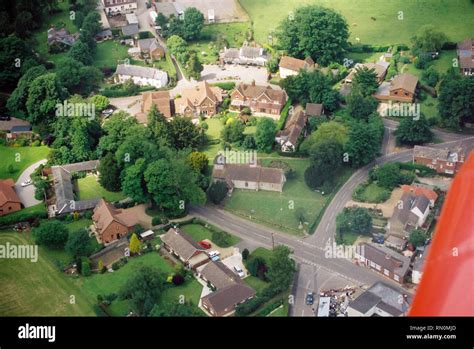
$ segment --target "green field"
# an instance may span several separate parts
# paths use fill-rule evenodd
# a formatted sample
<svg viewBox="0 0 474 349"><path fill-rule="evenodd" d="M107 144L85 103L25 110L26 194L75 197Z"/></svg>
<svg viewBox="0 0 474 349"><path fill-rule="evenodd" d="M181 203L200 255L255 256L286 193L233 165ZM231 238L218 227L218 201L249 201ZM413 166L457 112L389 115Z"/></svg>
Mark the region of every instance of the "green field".
<svg viewBox="0 0 474 349"><path fill-rule="evenodd" d="M212 233L210 230L203 226L199 224L187 224L180 227L183 230L193 238L196 242L206 239L212 241ZM233 245L237 244L240 240L239 238L233 235L231 235L231 245Z"/></svg>
<svg viewBox="0 0 474 349"><path fill-rule="evenodd" d="M129 46L123 45L116 41L108 40L97 44L96 51L94 55L93 65L99 68L107 67L115 69L119 61L123 61L125 58L129 58L127 51L128 51Z"/></svg>
<svg viewBox="0 0 474 349"><path fill-rule="evenodd" d="M210 165L212 164L216 155L221 148L220 141L220 134L223 128L221 121L217 118L212 118L205 120L209 127L206 133L210 141L215 141L217 144L207 144L201 147L200 151L204 152L208 156Z"/></svg>
<svg viewBox="0 0 474 349"><path fill-rule="evenodd" d="M0 163L0 179L13 178L15 181L26 168L34 163L38 162L39 160L46 159L50 150L47 146L33 147L14 147L0 146L0 159L3 159ZM8 171L11 164L13 167L13 171Z"/></svg>
<svg viewBox="0 0 474 349"><path fill-rule="evenodd" d="M356 37L364 44L378 44L382 45L404 43L409 45L410 39L422 26L431 24L448 36L449 40L457 42L474 35L474 26L467 24L474 22L474 4L469 0L418 0L414 1L394 0L387 1L381 0L297 0L290 1L279 0L238 0L252 19L255 39L262 44L267 43L268 34L276 30L281 20L297 7L310 4L316 4L337 10L346 18L351 34L350 41L355 42ZM403 11L403 20L398 19L399 11Z"/></svg>
<svg viewBox="0 0 474 349"><path fill-rule="evenodd" d="M75 287L67 276L61 273L51 260L48 252L40 247L38 261L34 263L24 259L19 260L5 259L0 259L0 281L2 285L0 289L0 316L95 316L93 307L95 300L87 296L82 289ZM0 244L32 244L27 235L21 235L15 232L3 231L0 234ZM70 296L75 296L75 304L70 304Z"/></svg>
<svg viewBox="0 0 474 349"><path fill-rule="evenodd" d="M304 171L309 165L309 159L281 159L289 163L296 173L296 177L287 181L284 186L282 193L266 191L257 191L237 189L233 191L232 196L225 201L225 209L234 213L261 224L269 226L288 233L301 236L309 233L309 229L327 202L329 196L324 196L308 188L304 181ZM305 222L300 226L299 221L295 213L298 209L304 211Z"/></svg>
<svg viewBox="0 0 474 349"><path fill-rule="evenodd" d="M256 292L260 292L262 290L266 287L267 287L269 283L262 280L254 276L250 275L251 276L247 276L244 280L247 285L253 288Z"/></svg>
<svg viewBox="0 0 474 349"><path fill-rule="evenodd" d="M113 202L122 200L127 197L121 192L112 192L108 191L101 186L98 182L96 176L86 176L88 177L78 179L77 183L79 190L79 200L87 200L97 198L103 198L108 201Z"/></svg>

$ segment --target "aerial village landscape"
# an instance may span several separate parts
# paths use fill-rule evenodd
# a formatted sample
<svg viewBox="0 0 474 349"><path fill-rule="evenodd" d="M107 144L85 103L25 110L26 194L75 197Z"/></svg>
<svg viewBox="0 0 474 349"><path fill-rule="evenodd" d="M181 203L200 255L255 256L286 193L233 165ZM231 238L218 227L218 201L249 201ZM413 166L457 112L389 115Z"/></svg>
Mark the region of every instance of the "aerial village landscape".
<svg viewBox="0 0 474 349"><path fill-rule="evenodd" d="M286 1L234 0L55 0L21 1L5 0L0 4L0 109L0 316L213 317L406 317L419 289L446 198L474 148L474 1L429 0Z"/></svg>

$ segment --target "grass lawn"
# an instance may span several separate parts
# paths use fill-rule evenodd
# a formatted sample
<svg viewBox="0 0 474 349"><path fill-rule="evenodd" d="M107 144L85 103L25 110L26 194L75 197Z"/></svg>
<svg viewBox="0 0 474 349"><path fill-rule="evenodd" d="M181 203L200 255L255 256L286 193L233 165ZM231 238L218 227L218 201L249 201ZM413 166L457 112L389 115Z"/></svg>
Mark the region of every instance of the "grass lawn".
<svg viewBox="0 0 474 349"><path fill-rule="evenodd" d="M257 293L264 289L264 288L268 286L269 283L262 280L254 276L250 275L243 279L246 284L254 289Z"/></svg>
<svg viewBox="0 0 474 349"><path fill-rule="evenodd" d="M219 150L221 150L220 139L220 135L223 128L224 127L221 122L218 118L211 118L206 120L206 122L208 125L208 130L206 130L206 134L208 137L209 141L213 141L217 144L207 144L201 147L200 151L204 152L208 156L209 160L209 164L212 165L215 157ZM219 143L216 142L219 141Z"/></svg>
<svg viewBox="0 0 474 349"><path fill-rule="evenodd" d="M0 292L0 316L95 316L93 308L95 301L90 299L81 289L76 287L67 276L61 273L51 260L49 254L44 249L40 248L38 261L33 263L25 259L0 259L0 278L2 285ZM0 234L0 244L31 244L34 242L26 239L27 235L21 235L15 232L3 231ZM75 304L69 304L71 294L75 296Z"/></svg>
<svg viewBox="0 0 474 349"><path fill-rule="evenodd" d="M280 0L240 0L241 4L247 12L253 22L254 36L257 41L263 44L268 42L268 34L276 30L281 20L288 16L290 12L303 5L314 4L334 9L342 14L346 19L351 34L350 41L354 43L356 38L360 38L360 43L367 44L378 44L382 45L404 43L409 45L412 36L424 25L433 25L439 30L445 33L450 41L457 42L474 35L474 26L465 24L474 22L474 10L470 0L447 1L443 0L419 0L415 1L393 0L389 1L379 0L296 0L292 1ZM398 20L399 11L403 11L404 20Z"/></svg>
<svg viewBox="0 0 474 349"><path fill-rule="evenodd" d="M342 244L340 245L353 245L359 236L358 234L352 233L344 233L342 237Z"/></svg>
<svg viewBox="0 0 474 349"><path fill-rule="evenodd" d="M202 240L207 239L212 241L212 233L210 230L203 226L199 224L187 224L180 227L183 230L193 238L197 242ZM240 240L239 238L235 236L230 234L231 236L231 245L233 245L237 244Z"/></svg>
<svg viewBox="0 0 474 349"><path fill-rule="evenodd" d="M15 181L26 168L34 163L38 162L39 160L46 159L50 150L47 146L31 147L14 147L0 146L0 157L2 160L0 163L0 179L13 178ZM11 164L13 167L13 171L9 173L8 168Z"/></svg>
<svg viewBox="0 0 474 349"><path fill-rule="evenodd" d="M108 191L101 186L97 180L97 177L91 175L84 178L78 178L77 183L79 190L79 200L86 200L91 199L98 198L102 197L108 201L113 202L121 200L127 197L121 192L112 192Z"/></svg>
<svg viewBox="0 0 474 349"><path fill-rule="evenodd" d="M94 55L93 66L100 68L107 67L111 68L115 68L119 62L118 61L129 57L127 52L130 47L126 45L121 45L118 41L108 40L97 44L96 51Z"/></svg>
<svg viewBox="0 0 474 349"><path fill-rule="evenodd" d="M354 63L365 63L374 62L378 61L380 57L383 53L381 52L367 52L369 53L364 52L360 53L354 52L351 52L347 53L347 58L354 61Z"/></svg>
<svg viewBox="0 0 474 349"><path fill-rule="evenodd" d="M287 317L288 315L289 308L289 304L288 302L284 302L283 306L274 311L270 314L269 313L268 317Z"/></svg>
<svg viewBox="0 0 474 349"><path fill-rule="evenodd" d="M374 203L378 203L382 202L381 198L385 196L388 198L390 197L390 192L386 189L379 186L375 183L373 182L366 186L363 192L360 196L360 198L363 202ZM361 184L362 186L365 184Z"/></svg>
<svg viewBox="0 0 474 349"><path fill-rule="evenodd" d="M86 278L81 278L74 280L77 287L83 290L89 296L91 300L95 300L98 294L103 294L117 293L130 277L142 266L150 266L158 269L167 275L173 274L173 266L161 257L158 253L152 252L139 257L131 258L127 264L116 271L112 273L96 274ZM179 301L179 296L184 295L186 301L191 301L197 306L201 292L202 287L195 279L193 279L180 286L171 286L164 291L159 302L160 303L175 301ZM128 314L129 310L127 301L123 301L116 299L108 309L111 315L118 316L124 316Z"/></svg>
<svg viewBox="0 0 474 349"><path fill-rule="evenodd" d="M284 186L283 192L257 191L238 189L234 190L231 197L225 200L225 209L255 222L269 226L288 233L301 236L309 233L309 229L325 206L330 197L329 195L324 196L308 188L304 181L304 171L309 165L309 159L292 159L286 158L281 160L289 163L296 173L296 177L287 181ZM306 221L301 226L296 214L297 210L303 211ZM263 164L267 163L272 159L264 159Z"/></svg>
<svg viewBox="0 0 474 349"><path fill-rule="evenodd" d="M215 64L218 60L219 48L216 43L220 38L226 41L229 47L240 47L246 39L246 35L249 29L249 24L246 22L238 22L236 23L214 24L204 26L202 31L200 40L190 43L190 48L194 50L198 53L199 60L204 64Z"/></svg>

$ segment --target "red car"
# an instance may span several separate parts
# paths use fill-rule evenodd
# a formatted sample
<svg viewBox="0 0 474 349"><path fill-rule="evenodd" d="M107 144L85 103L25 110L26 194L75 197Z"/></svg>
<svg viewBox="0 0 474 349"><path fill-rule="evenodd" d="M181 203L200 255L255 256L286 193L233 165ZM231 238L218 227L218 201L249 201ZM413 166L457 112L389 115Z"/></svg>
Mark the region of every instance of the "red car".
<svg viewBox="0 0 474 349"><path fill-rule="evenodd" d="M206 249L210 249L211 247L211 243L210 243L206 241L201 241L199 242L200 246L201 246Z"/></svg>

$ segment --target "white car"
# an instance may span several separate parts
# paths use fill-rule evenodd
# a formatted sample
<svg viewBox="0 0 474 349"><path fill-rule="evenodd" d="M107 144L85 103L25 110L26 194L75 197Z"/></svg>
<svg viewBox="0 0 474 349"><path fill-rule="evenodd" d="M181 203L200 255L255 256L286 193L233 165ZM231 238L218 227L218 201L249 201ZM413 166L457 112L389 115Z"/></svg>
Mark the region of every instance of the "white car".
<svg viewBox="0 0 474 349"><path fill-rule="evenodd" d="M32 184L32 180L30 179L28 179L20 184L22 185L20 186L24 187L28 186Z"/></svg>
<svg viewBox="0 0 474 349"><path fill-rule="evenodd" d="M220 255L220 252L216 250L212 251L209 252L209 257L212 258Z"/></svg>
<svg viewBox="0 0 474 349"><path fill-rule="evenodd" d="M246 275L245 274L241 267L239 266L234 266L234 269L236 273L237 273L240 278L242 278Z"/></svg>

